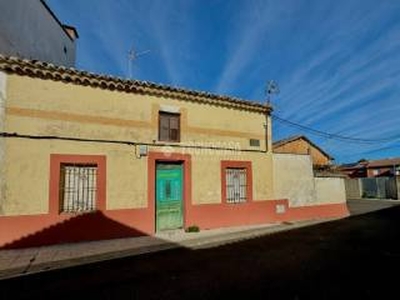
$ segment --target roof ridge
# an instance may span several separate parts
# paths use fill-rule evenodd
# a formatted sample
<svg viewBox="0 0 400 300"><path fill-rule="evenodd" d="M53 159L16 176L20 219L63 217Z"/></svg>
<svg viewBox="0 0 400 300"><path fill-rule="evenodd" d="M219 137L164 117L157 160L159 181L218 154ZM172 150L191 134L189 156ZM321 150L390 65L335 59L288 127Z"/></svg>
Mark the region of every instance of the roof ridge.
<svg viewBox="0 0 400 300"><path fill-rule="evenodd" d="M283 139L273 142L273 147L279 147L288 143L295 141L299 139L303 139L305 140L322 153L327 157L330 159L334 160L335 159L324 150L307 137L307 136L299 134L300 135L295 135L287 137L288 138Z"/></svg>
<svg viewBox="0 0 400 300"><path fill-rule="evenodd" d="M306 136L302 135L298 134L300 135L292 135L287 137L273 142L273 144L278 144L284 142L295 140Z"/></svg>

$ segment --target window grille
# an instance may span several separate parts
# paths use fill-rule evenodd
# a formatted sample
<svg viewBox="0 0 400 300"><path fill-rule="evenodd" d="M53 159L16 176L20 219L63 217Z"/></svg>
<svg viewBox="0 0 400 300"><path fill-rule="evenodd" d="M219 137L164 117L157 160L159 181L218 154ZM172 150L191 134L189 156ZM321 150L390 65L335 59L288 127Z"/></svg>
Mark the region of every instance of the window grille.
<svg viewBox="0 0 400 300"><path fill-rule="evenodd" d="M247 198L247 173L245 168L226 168L226 197L227 203L241 203L246 202Z"/></svg>
<svg viewBox="0 0 400 300"><path fill-rule="evenodd" d="M97 172L98 170L97 165L77 164L61 164L60 189L61 211L71 213L94 211L96 209L97 187Z"/></svg>

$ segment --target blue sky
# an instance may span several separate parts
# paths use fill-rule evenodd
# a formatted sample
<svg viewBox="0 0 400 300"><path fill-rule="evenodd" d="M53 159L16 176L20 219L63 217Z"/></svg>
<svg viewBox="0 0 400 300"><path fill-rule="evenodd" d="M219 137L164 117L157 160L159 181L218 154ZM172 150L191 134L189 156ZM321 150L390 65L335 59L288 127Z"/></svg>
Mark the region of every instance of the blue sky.
<svg viewBox="0 0 400 300"><path fill-rule="evenodd" d="M283 118L320 130L357 138L370 139L391 138L390 142L370 144L352 144L316 136L277 122L273 124L274 140L297 134L305 134L341 162L347 162L365 158L369 159L400 156L400 0L334 0L282 0L278 1L258 0L96 0L47 0L49 5L63 22L76 26L81 36L78 43L77 68L126 77L128 73L127 52L133 45L137 52L151 50L136 60L132 72L132 78L233 96L256 101L264 101L265 81L273 79L280 85L280 94L272 99L276 114Z"/></svg>

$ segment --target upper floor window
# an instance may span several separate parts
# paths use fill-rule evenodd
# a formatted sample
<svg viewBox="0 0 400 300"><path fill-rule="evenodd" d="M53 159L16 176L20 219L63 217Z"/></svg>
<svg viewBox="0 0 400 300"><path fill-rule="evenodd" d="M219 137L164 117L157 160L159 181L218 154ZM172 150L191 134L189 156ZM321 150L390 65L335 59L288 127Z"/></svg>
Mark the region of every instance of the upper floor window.
<svg viewBox="0 0 400 300"><path fill-rule="evenodd" d="M180 114L163 112L159 112L159 140L162 141L166 141L179 142L180 140Z"/></svg>

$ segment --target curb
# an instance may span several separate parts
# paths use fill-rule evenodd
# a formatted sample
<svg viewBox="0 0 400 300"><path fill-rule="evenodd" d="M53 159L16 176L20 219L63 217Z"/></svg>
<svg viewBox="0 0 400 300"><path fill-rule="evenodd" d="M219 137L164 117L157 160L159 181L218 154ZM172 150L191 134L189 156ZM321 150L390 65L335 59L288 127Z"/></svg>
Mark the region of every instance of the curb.
<svg viewBox="0 0 400 300"><path fill-rule="evenodd" d="M64 259L34 264L27 270L27 266L6 269L4 270L0 270L0 280L10 279L17 277L30 275L53 270L61 269L103 261L132 256L134 256L177 248L180 246L178 245L165 241L157 245L146 246L118 251L114 251L80 257Z"/></svg>

